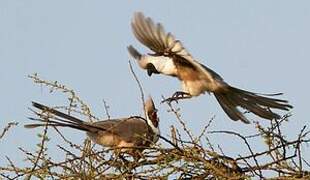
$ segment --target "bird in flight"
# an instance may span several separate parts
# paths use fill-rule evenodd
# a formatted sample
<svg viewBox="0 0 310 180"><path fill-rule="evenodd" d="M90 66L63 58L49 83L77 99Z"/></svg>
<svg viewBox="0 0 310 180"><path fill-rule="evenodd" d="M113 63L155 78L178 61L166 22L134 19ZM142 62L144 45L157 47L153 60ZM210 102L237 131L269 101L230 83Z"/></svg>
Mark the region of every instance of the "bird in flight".
<svg viewBox="0 0 310 180"><path fill-rule="evenodd" d="M271 109L287 110L294 108L286 100L278 99L269 96L281 95L283 93L271 94L261 94L243 90L232 86L225 82L221 76L211 69L197 61L184 47L181 42L174 37L170 32L166 33L163 26L159 23L154 23L150 17L146 17L140 12L135 12L131 25L134 36L136 37L138 41L153 51L153 53L143 54L139 53L132 45L128 46L128 50L131 56L136 59L140 67L146 70L148 75L157 74L162 74L178 78L181 82L182 91L175 92L171 97L164 100L163 102L167 102L176 101L180 99L185 99L200 95L206 92L213 93L218 102L229 118L235 121L240 120L245 123L249 123L249 121L238 108L242 108L251 112L262 118L269 119L279 119L281 116L271 111Z"/></svg>
<svg viewBox="0 0 310 180"><path fill-rule="evenodd" d="M24 126L27 128L33 128L45 126L60 127L67 127L80 130L85 131L90 139L97 144L104 146L115 147L117 151L121 152L125 152L132 155L134 158L139 156L143 149L158 141L160 132L158 127L159 123L159 119L157 116L157 110L151 97L145 102L146 119L138 116L128 117L129 118L112 119L95 122L86 122L74 117L61 112L54 109L38 103L34 102L31 104L35 107L43 112L41 113L35 113L41 116L40 119L29 118L40 122L38 123L28 124ZM47 113L45 117L42 117L42 113Z"/></svg>

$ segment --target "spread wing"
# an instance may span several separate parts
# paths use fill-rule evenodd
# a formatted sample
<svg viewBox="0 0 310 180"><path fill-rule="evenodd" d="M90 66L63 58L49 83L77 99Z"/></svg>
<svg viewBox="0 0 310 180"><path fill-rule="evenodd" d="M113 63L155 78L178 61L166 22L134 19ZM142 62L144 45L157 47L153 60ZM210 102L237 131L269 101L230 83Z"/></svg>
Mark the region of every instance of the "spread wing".
<svg viewBox="0 0 310 180"><path fill-rule="evenodd" d="M127 142L131 142L137 144L142 144L142 142L146 136L149 132L148 126L144 120L134 117L136 118L128 118L112 120L108 120L96 122L92 125L98 126L103 129L107 129L107 131L100 131L99 133L109 134L111 133L118 136ZM141 137L142 138L137 138L137 137Z"/></svg>
<svg viewBox="0 0 310 180"><path fill-rule="evenodd" d="M192 69L195 72L200 72L199 74L208 80L213 81L215 77L221 79L219 75L202 65L194 59L191 55L184 47L181 42L174 37L170 32L166 33L163 26L159 23L155 24L150 17L145 17L142 12L136 12L134 16L133 20L131 24L133 32L135 36L139 41L150 49L155 52L156 55L161 55L171 57L174 61L177 67L183 67Z"/></svg>

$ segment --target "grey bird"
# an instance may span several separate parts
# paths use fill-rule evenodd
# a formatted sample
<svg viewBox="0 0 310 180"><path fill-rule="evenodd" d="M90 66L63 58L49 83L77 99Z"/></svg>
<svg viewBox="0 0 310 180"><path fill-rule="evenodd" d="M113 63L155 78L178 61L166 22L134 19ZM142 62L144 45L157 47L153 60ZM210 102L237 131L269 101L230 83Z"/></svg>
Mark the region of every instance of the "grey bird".
<svg viewBox="0 0 310 180"><path fill-rule="evenodd" d="M51 117L52 118L31 119L41 122L37 123L29 124L25 125L26 128L33 128L45 126L62 127L67 127L83 131L85 131L90 139L94 142L100 145L105 146L118 148L119 152L125 152L134 156L139 155L140 151L141 152L152 144L158 141L160 133L159 128L159 119L157 116L157 110L151 97L145 102L146 119L138 116L128 117L129 118L112 119L95 122L86 122L74 117L61 112L54 109L38 103L34 102L32 104L34 107L42 111L42 113L47 113L47 117Z"/></svg>
<svg viewBox="0 0 310 180"><path fill-rule="evenodd" d="M271 111L271 109L277 109L287 111L293 107L285 100L268 97L269 96L281 95L283 93L271 94L261 94L248 91L233 87L226 83L221 76L209 68L197 61L184 47L181 42L174 37L170 32L166 33L163 27L160 23L154 23L152 19L144 16L142 12L135 12L131 25L134 36L144 45L154 52L151 54L140 54L132 45L128 46L128 50L131 56L136 59L140 67L146 70L150 77L153 73L158 74L162 74L178 78L181 81L182 91L177 91L169 98L163 101L170 102L176 100L190 98L194 96L198 96L206 92L213 93L218 102L229 118L235 121L240 120L245 123L249 123L249 121L239 109L240 107L253 113L262 118L269 119L279 119L281 116Z"/></svg>

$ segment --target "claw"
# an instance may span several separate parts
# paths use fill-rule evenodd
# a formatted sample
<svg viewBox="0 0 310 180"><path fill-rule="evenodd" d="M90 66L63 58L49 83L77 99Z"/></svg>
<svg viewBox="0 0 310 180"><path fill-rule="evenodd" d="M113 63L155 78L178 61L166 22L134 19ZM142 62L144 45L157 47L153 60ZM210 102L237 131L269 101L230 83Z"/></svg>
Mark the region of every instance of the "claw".
<svg viewBox="0 0 310 180"><path fill-rule="evenodd" d="M190 94L186 92L179 91L175 92L172 96L172 97L177 98L185 98L186 96L184 95L190 96Z"/></svg>
<svg viewBox="0 0 310 180"><path fill-rule="evenodd" d="M177 103L178 103L178 100L183 99L190 98L191 96L189 93L180 91L176 91L178 92L175 92L172 96L168 98L163 100L162 102L161 100L161 103L165 103L166 102L170 104L174 101Z"/></svg>
<svg viewBox="0 0 310 180"><path fill-rule="evenodd" d="M178 99L179 99L181 98L173 97L174 96L170 97L161 101L161 103L165 103L166 102L170 104L174 101L177 103L178 103Z"/></svg>

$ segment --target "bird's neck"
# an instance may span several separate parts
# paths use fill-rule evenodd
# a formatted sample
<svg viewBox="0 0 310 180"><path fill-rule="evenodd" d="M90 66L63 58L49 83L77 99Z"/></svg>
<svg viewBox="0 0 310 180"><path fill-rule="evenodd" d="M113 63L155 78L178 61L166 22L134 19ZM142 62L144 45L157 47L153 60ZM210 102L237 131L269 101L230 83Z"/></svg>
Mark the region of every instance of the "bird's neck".
<svg viewBox="0 0 310 180"><path fill-rule="evenodd" d="M151 129L152 131L155 135L156 136L157 136L161 133L160 132L158 125L157 127L153 124L152 120L147 116L149 115L146 115L146 122Z"/></svg>

